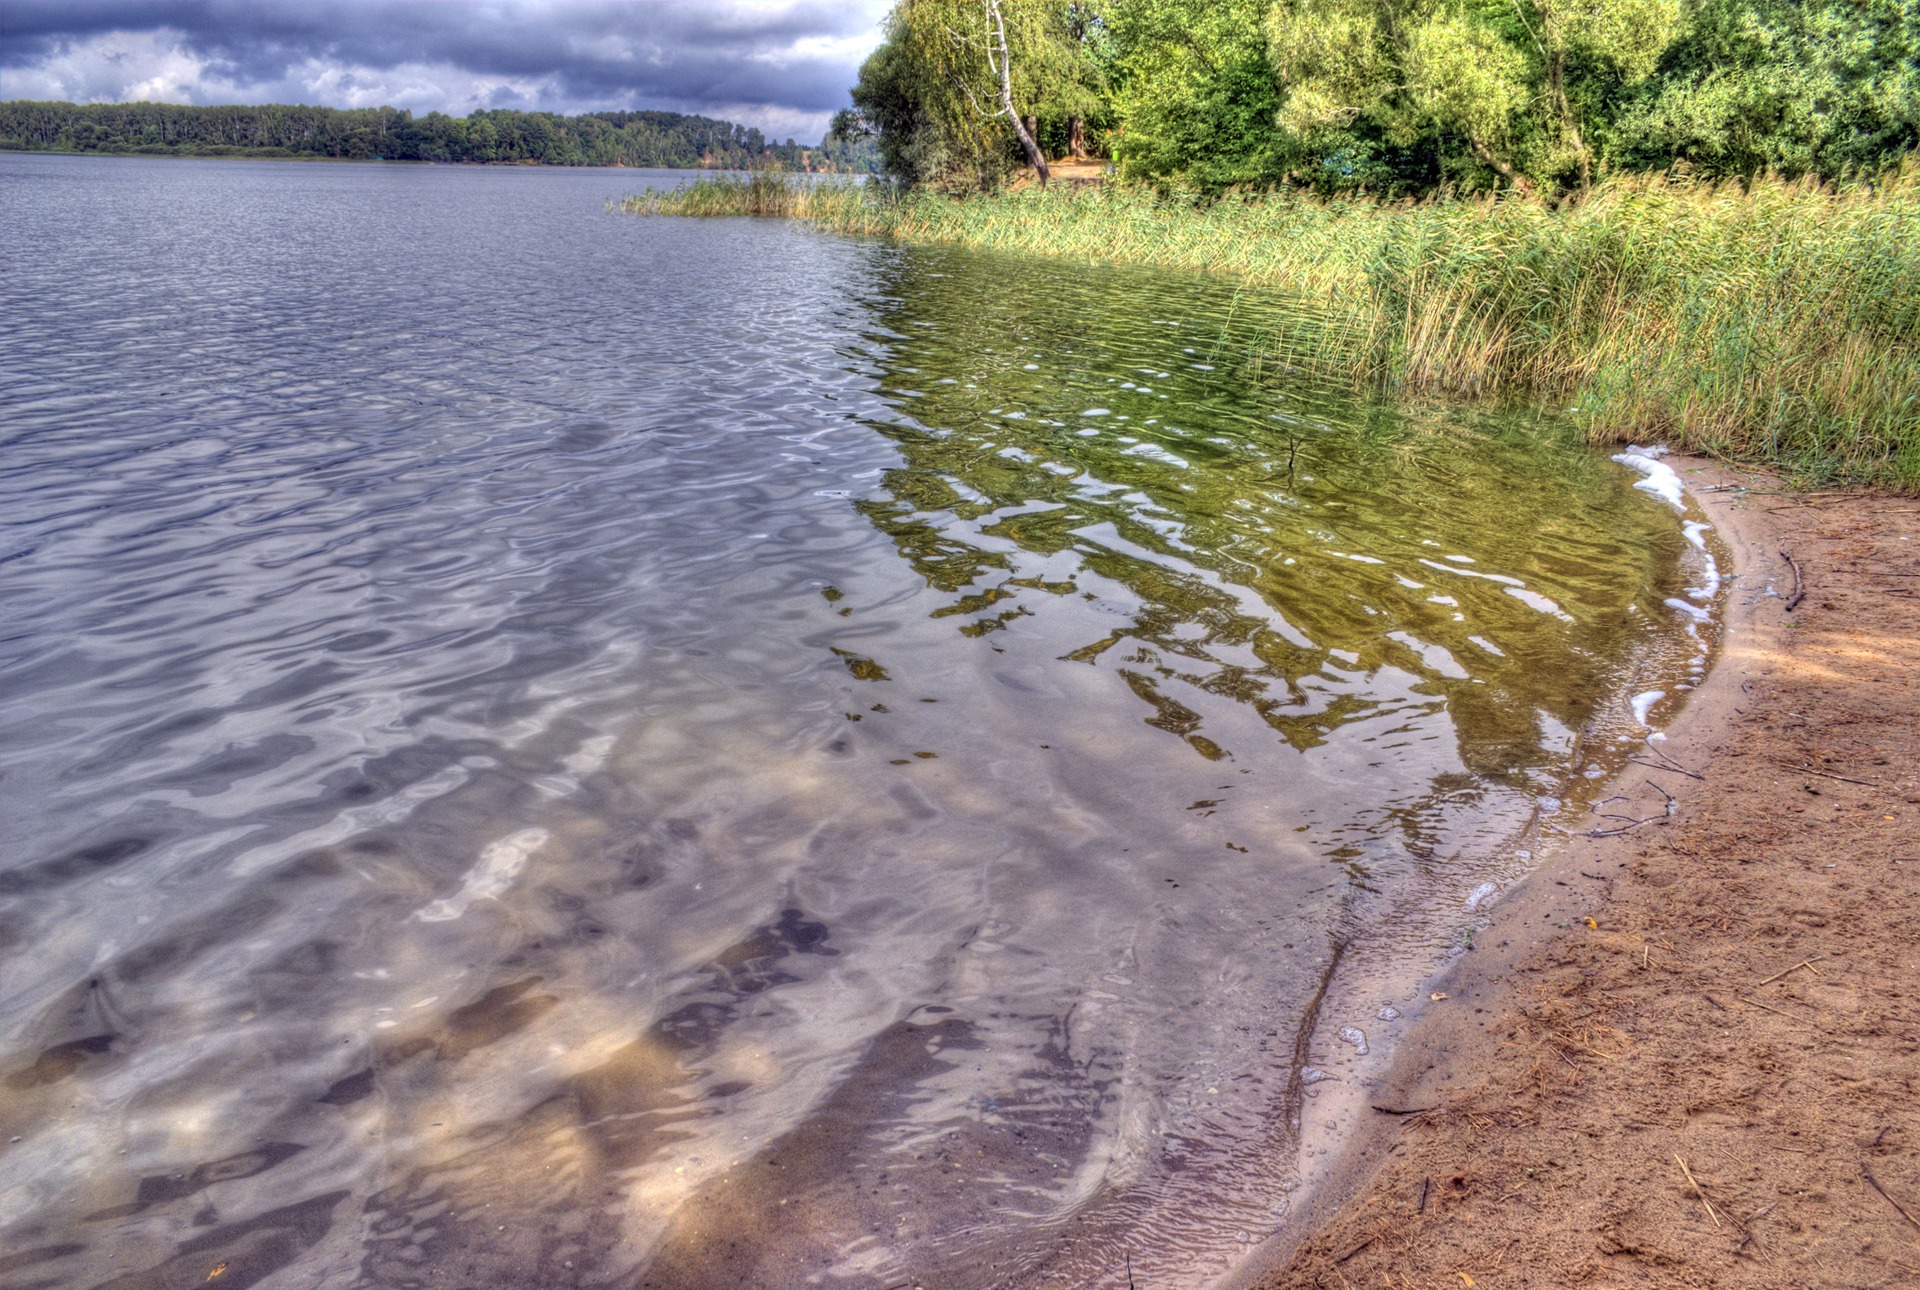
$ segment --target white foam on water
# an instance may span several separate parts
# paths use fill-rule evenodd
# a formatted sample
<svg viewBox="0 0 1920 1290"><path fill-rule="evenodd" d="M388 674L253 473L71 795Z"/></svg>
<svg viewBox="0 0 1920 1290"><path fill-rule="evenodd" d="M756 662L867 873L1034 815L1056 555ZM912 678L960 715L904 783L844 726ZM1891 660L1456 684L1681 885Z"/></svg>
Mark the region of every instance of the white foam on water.
<svg viewBox="0 0 1920 1290"><path fill-rule="evenodd" d="M1702 521L1686 521L1682 527L1687 541L1700 552L1703 560L1703 575L1699 586L1686 588L1688 597L1695 600L1712 600L1718 593L1720 586L1720 577L1716 559L1707 547L1703 534L1712 530L1712 525Z"/></svg>
<svg viewBox="0 0 1920 1290"><path fill-rule="evenodd" d="M1666 696L1665 690L1649 690L1636 695L1631 700L1631 707L1634 719L1639 725L1647 726L1651 707Z"/></svg>
<svg viewBox="0 0 1920 1290"><path fill-rule="evenodd" d="M1668 598L1662 602L1668 607L1689 615L1695 623L1703 623L1711 620L1712 615L1710 610L1677 598Z"/></svg>
<svg viewBox="0 0 1920 1290"><path fill-rule="evenodd" d="M1648 477L1636 483L1635 487L1652 493L1666 501L1677 510L1684 510L1683 485L1677 473L1658 458L1667 452L1664 448L1635 448L1613 456L1612 460L1639 471Z"/></svg>
<svg viewBox="0 0 1920 1290"><path fill-rule="evenodd" d="M1716 561L1710 553L1704 557L1703 577L1699 586L1686 588L1688 597L1695 600L1710 601L1717 595L1720 587L1720 578Z"/></svg>

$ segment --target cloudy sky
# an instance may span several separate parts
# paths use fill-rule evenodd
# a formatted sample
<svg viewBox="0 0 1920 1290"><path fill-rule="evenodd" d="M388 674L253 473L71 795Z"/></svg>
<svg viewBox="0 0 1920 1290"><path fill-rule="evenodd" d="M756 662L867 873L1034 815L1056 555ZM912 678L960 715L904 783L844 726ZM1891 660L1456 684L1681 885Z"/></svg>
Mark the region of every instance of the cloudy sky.
<svg viewBox="0 0 1920 1290"><path fill-rule="evenodd" d="M480 106L573 112L651 107L714 116L757 126L774 138L817 142L832 112L845 105L860 62L879 40L884 0L701 3L685 0L12 0L0 1L0 98L196 103L300 103L344 107L383 105L464 115Z"/></svg>

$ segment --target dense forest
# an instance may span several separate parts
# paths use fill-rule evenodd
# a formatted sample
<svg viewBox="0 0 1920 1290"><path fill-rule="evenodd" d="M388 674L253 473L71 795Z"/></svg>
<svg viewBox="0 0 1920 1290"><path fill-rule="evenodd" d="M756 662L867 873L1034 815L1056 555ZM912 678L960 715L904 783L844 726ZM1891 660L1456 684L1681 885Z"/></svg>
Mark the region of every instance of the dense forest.
<svg viewBox="0 0 1920 1290"><path fill-rule="evenodd" d="M574 116L505 110L477 111L461 119L436 112L420 117L390 107L345 110L306 106L187 106L158 103L91 103L0 101L0 150L219 156L291 157L635 167L759 169L864 172L877 168L873 140L842 131L817 146L767 140L760 131L726 121L661 111L613 111Z"/></svg>
<svg viewBox="0 0 1920 1290"><path fill-rule="evenodd" d="M867 61L835 135L873 134L887 169L904 180L952 189L994 186L1026 157L1025 133L1051 158L1089 149L1114 159L1123 175L1193 189L1304 187L1324 193L1363 190L1387 196L1507 188L1551 195L1587 187L1608 174L1683 168L1704 177L1815 174L1827 179L1879 170L1920 145L1920 5L1910 0L967 0L900 0L887 19L886 40Z"/></svg>

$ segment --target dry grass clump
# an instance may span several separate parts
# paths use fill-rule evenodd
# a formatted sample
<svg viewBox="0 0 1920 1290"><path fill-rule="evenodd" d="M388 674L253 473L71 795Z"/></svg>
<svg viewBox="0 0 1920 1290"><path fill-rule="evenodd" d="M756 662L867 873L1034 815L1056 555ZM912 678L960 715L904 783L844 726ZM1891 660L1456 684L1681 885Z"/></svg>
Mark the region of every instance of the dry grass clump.
<svg viewBox="0 0 1920 1290"><path fill-rule="evenodd" d="M673 192L630 198L621 208L636 213L791 215L837 231L1005 251L1222 272L1324 302L1314 321L1271 338L1270 361L1376 390L1522 396L1570 408L1599 440L1662 437L1683 448L1770 465L1806 482L1870 484L1920 494L1920 170L1910 164L1890 174L1834 187L1770 177L1712 186L1666 175L1611 179L1563 208L1512 198L1385 204L1364 200L1325 202L1285 191L1198 203L1127 187L1031 189L963 199L761 174L746 180L704 180Z"/></svg>

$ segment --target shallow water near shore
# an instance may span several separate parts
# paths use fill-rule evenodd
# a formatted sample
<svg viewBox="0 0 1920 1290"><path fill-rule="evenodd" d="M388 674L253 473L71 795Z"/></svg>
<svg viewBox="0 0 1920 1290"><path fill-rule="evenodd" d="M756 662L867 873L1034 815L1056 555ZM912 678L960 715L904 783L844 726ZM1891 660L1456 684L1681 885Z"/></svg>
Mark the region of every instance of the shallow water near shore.
<svg viewBox="0 0 1920 1290"><path fill-rule="evenodd" d="M602 205L650 178L614 172L0 157L10 216L0 231L0 604L0 1269L19 1286L269 1285L998 1286L1198 1285L1284 1222L1298 1118L1336 1051L1368 1044L1369 1018L1315 1016L1329 966L1407 981L1456 943L1484 889L1523 867L1526 832L1680 696L1704 660L1705 548L1639 474L1546 421L1452 408L1374 408L1246 365L1284 318L1221 281L832 239L781 222L616 219Z"/></svg>

